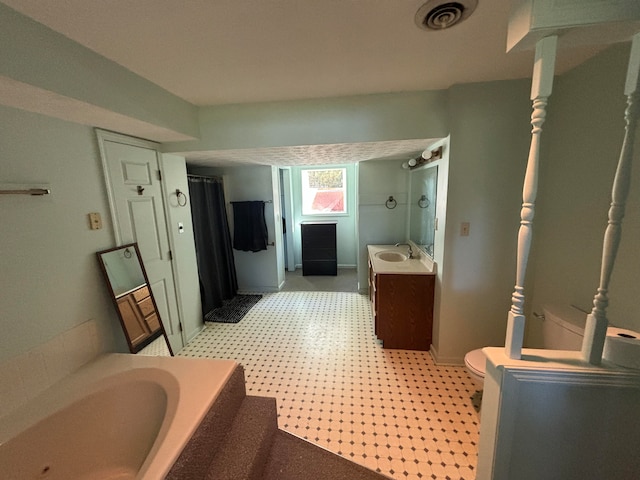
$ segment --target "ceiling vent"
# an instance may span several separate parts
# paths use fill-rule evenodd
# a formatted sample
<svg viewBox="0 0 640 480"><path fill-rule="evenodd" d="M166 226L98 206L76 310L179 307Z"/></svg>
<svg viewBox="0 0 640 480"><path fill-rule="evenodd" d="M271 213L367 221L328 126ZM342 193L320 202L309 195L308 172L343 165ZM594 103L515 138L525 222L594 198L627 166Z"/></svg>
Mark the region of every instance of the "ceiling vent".
<svg viewBox="0 0 640 480"><path fill-rule="evenodd" d="M477 6L478 0L461 0L452 2L448 2L441 0L430 0L419 8L415 16L415 22L420 29L429 30L435 30L437 31L446 29L458 24L463 21L471 15Z"/></svg>

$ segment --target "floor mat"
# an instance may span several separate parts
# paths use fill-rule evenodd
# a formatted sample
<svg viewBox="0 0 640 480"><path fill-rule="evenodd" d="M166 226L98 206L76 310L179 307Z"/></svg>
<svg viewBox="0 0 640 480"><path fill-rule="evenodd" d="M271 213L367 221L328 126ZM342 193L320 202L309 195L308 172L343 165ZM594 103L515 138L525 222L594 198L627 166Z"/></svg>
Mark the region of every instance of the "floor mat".
<svg viewBox="0 0 640 480"><path fill-rule="evenodd" d="M213 309L205 315L204 320L208 322L233 323L238 323L246 314L263 296L255 293L254 295L237 295L232 299L223 301L223 306Z"/></svg>

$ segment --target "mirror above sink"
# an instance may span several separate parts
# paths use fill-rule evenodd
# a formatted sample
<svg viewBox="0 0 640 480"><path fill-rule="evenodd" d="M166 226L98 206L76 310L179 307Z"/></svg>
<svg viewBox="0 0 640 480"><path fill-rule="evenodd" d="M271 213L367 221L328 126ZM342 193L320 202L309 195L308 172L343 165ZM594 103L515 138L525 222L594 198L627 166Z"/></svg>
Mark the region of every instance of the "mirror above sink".
<svg viewBox="0 0 640 480"><path fill-rule="evenodd" d="M424 167L414 170L410 172L409 214L409 239L415 243L422 251L430 257L434 258L436 223L436 207L438 175L438 165L428 165Z"/></svg>

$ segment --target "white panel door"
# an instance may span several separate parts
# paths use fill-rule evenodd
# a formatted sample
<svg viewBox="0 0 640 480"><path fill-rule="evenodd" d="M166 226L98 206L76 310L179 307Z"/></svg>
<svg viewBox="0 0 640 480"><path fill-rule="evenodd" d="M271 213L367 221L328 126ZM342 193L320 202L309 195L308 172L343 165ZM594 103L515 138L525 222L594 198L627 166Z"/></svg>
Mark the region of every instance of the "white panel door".
<svg viewBox="0 0 640 480"><path fill-rule="evenodd" d="M104 161L117 245L137 241L162 322L174 352L180 351L184 345L180 324L163 200L159 171L158 154L155 144L115 134L98 131Z"/></svg>

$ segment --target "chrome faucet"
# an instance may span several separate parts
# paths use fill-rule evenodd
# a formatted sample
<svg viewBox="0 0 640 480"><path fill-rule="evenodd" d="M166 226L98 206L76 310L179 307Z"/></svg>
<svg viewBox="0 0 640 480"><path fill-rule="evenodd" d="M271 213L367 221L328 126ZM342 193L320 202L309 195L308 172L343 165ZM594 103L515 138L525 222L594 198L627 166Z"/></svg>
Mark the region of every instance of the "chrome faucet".
<svg viewBox="0 0 640 480"><path fill-rule="evenodd" d="M409 246L408 247L408 253L407 251L408 257L409 259L413 259L413 252L412 247L410 244L406 243L396 243L395 246L397 247L403 245Z"/></svg>

